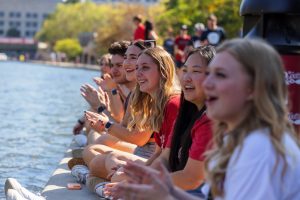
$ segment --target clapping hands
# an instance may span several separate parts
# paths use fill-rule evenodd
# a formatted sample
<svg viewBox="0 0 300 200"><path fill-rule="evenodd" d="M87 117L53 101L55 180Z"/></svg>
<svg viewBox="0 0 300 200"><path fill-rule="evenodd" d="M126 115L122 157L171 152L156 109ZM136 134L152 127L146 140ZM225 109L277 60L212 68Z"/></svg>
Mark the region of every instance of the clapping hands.
<svg viewBox="0 0 300 200"><path fill-rule="evenodd" d="M102 113L100 114L93 112L89 111L85 111L85 117L87 121L94 130L98 132L102 132L104 129L105 124L109 121L109 119L106 115Z"/></svg>
<svg viewBox="0 0 300 200"><path fill-rule="evenodd" d="M102 105L103 105L106 107L108 107L108 103L109 104L107 95L99 86L99 91L98 91L92 86L88 84L85 84L80 88L81 94L84 98L90 105L94 110L97 110L98 107Z"/></svg>
<svg viewBox="0 0 300 200"><path fill-rule="evenodd" d="M113 89L117 88L117 84L115 82L109 74L105 74L104 73L103 78L97 77L93 78L94 82L105 91L111 91Z"/></svg>
<svg viewBox="0 0 300 200"><path fill-rule="evenodd" d="M173 199L172 194L174 188L171 177L169 173L165 167L160 162L156 164L155 169L136 163L128 161L128 162L124 167L124 172L128 178L128 182L121 182L117 184L108 185L105 189L106 194L111 196L115 199L150 199L159 199L166 200Z"/></svg>

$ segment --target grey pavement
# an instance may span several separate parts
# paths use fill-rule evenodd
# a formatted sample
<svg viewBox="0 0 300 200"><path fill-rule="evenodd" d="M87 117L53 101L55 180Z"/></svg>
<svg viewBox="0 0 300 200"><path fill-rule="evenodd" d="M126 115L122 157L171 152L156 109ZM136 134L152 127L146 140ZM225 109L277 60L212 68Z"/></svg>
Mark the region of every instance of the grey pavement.
<svg viewBox="0 0 300 200"><path fill-rule="evenodd" d="M68 190L67 188L67 184L70 183L76 183L75 178L73 178L69 169L68 168L67 163L71 158L71 150L74 146L74 142L73 141L70 147L65 154L65 156L60 162L57 169L54 172L50 178L44 189L42 193L42 196L46 197L47 200L86 200L84 199L91 200L99 200L104 199L99 197L95 194L91 192L83 185L81 190Z"/></svg>

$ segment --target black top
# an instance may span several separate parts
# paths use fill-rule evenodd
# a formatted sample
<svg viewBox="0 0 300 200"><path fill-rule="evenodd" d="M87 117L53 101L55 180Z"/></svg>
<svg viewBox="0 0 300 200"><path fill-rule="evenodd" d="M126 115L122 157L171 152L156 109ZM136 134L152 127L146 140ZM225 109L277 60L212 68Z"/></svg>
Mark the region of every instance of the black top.
<svg viewBox="0 0 300 200"><path fill-rule="evenodd" d="M203 32L201 36L201 40L202 42L206 40L207 40L209 44L215 46L219 45L222 41L226 39L225 32L223 28L219 27L217 29L213 30L208 29Z"/></svg>

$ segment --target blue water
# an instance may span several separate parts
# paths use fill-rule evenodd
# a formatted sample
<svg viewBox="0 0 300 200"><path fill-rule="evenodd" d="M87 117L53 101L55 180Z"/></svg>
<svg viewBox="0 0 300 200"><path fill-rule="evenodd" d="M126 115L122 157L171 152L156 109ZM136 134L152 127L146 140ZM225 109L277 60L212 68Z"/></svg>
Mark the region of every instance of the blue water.
<svg viewBox="0 0 300 200"><path fill-rule="evenodd" d="M3 187L6 178L10 177L14 177L24 186L30 190L37 192L41 191L57 166L72 138L72 127L78 118L88 106L80 95L79 88L83 83L92 82L91 78L97 76L99 72L79 69L67 69L27 63L11 62L0 62L0 168L0 199L4 199Z"/></svg>

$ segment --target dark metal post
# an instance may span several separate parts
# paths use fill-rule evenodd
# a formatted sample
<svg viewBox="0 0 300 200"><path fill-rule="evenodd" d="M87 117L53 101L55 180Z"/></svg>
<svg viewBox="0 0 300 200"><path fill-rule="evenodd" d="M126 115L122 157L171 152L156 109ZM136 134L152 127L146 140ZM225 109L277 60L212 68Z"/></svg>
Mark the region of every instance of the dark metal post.
<svg viewBox="0 0 300 200"><path fill-rule="evenodd" d="M285 66L285 74L286 80L289 90L289 104L290 110L289 117L295 126L297 132L300 136L300 4L299 0L243 0L241 4L240 11L241 15L244 17L243 36L251 38L258 37L262 38L275 47L281 55Z"/></svg>

